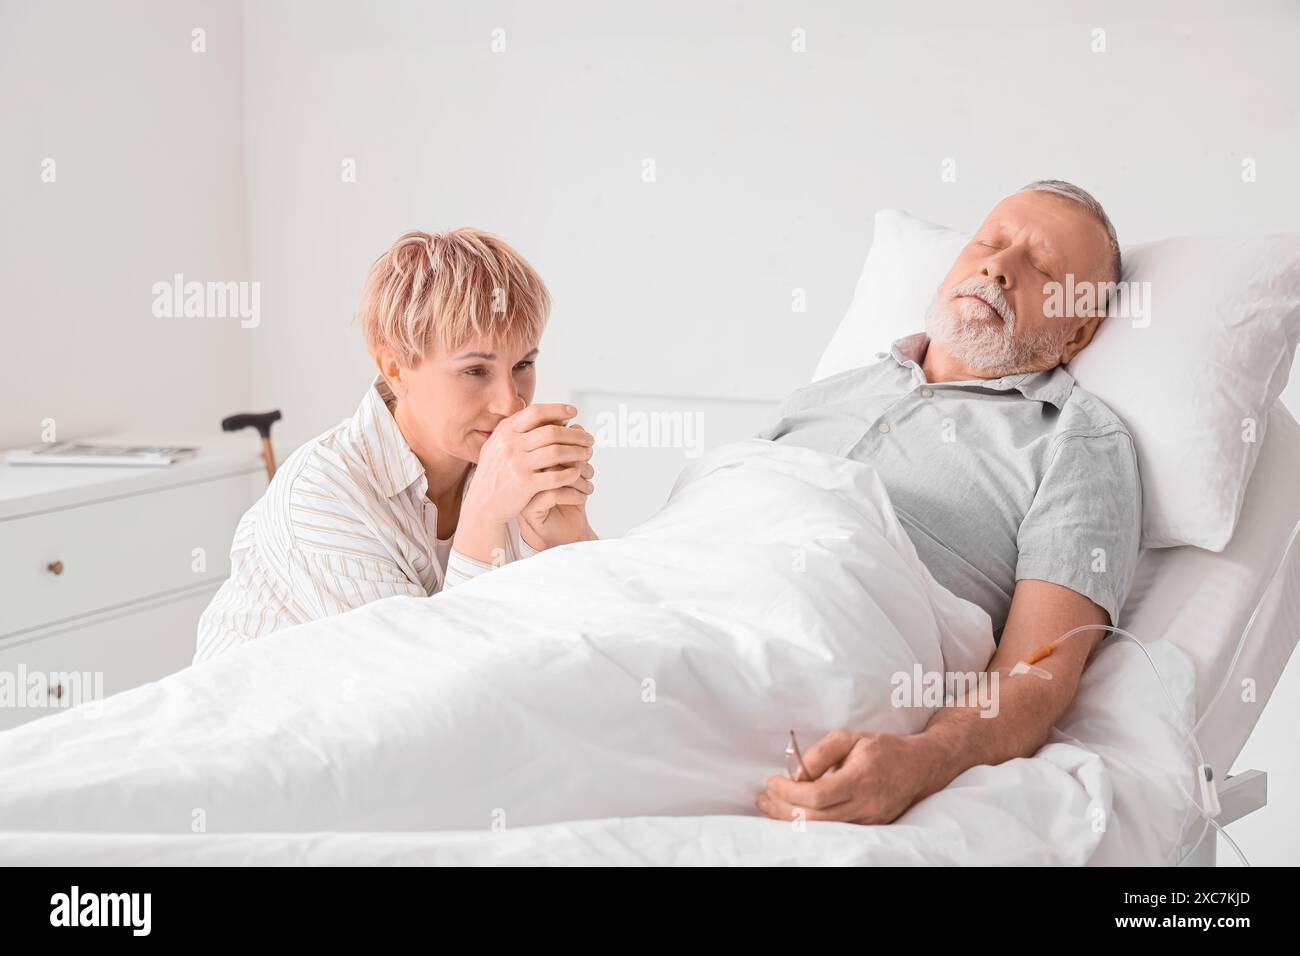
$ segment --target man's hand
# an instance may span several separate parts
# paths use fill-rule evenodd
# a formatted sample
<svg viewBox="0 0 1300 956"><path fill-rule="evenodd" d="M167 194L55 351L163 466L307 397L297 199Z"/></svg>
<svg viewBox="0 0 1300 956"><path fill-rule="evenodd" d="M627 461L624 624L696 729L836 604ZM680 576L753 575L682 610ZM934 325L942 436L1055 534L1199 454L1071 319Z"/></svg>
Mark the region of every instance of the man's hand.
<svg viewBox="0 0 1300 956"><path fill-rule="evenodd" d="M941 764L919 735L901 735L843 730L832 731L803 754L805 764L815 779L794 781L781 776L768 776L766 788L756 800L756 807L768 816L780 820L804 819L873 824L891 823L919 799L934 790Z"/></svg>
<svg viewBox="0 0 1300 956"><path fill-rule="evenodd" d="M594 489L594 469L590 462L583 462L580 468L580 484L540 493L532 499L520 514L521 535L535 551L578 541L596 540L598 536L591 527L585 510L587 499ZM578 424L567 426L590 438L594 447L594 438Z"/></svg>
<svg viewBox="0 0 1300 956"><path fill-rule="evenodd" d="M503 553L507 524L531 506L539 518L557 505L580 506L593 486L583 475L583 467L591 456L594 438L584 430L565 427L562 423L577 413L573 406L557 404L530 405L500 422L483 446L474 477L465 495L455 538L456 549L468 557L494 564L498 555Z"/></svg>
<svg viewBox="0 0 1300 956"><path fill-rule="evenodd" d="M770 776L756 806L769 816L789 821L797 808L804 808L807 820L840 820L863 823L889 823L917 801L941 789L970 767L1034 755L1048 740L1053 726L1070 706L1089 657L1106 633L1098 629L1079 632L1036 665L1052 674L1051 681L1028 675L1009 677L1013 665L1043 645L1080 626L1109 623L1109 614L1089 599L1059 584L1033 579L1019 580L1000 642L986 670L998 676L996 715L987 717L980 706L944 706L935 711L923 732L903 736L838 730L827 736L804 755L805 764L816 779L811 783Z"/></svg>

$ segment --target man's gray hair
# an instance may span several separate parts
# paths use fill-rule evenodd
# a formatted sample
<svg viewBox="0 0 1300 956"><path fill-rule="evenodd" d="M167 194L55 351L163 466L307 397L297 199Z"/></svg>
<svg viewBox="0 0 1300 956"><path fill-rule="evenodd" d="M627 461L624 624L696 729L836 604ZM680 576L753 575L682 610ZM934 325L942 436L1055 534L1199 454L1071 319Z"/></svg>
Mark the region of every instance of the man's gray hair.
<svg viewBox="0 0 1300 956"><path fill-rule="evenodd" d="M1122 277L1122 263L1121 252L1114 226L1102 206L1090 193L1071 183L1060 180L1038 180L1027 185L1018 192L1038 191L1051 193L1071 200L1085 207L1103 225L1110 244L1112 282L1119 283Z"/></svg>

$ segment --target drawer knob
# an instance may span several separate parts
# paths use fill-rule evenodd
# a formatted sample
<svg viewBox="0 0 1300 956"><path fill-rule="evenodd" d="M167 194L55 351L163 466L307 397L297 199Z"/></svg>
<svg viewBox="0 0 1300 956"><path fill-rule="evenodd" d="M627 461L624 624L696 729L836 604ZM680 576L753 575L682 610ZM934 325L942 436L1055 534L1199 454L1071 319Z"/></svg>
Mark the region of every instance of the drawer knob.
<svg viewBox="0 0 1300 956"><path fill-rule="evenodd" d="M64 564L60 559L47 564L47 570L54 575L62 575L64 568Z"/></svg>

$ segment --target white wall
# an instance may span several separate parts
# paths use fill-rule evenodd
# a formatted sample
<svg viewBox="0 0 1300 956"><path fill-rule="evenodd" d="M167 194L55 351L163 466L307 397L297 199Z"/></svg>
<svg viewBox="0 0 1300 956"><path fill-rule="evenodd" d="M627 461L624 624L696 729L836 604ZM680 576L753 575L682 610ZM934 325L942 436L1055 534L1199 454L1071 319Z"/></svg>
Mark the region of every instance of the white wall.
<svg viewBox="0 0 1300 956"><path fill-rule="evenodd" d="M248 272L244 177L241 10L237 2L127 2L0 0L0 285L4 298L0 352L0 448L42 441L42 421L53 418L58 439L135 429L169 431L214 430L223 416L241 410L250 396L251 340L236 320L154 318L152 286L178 272L201 281L244 281ZM198 26L207 30L207 53L191 53L191 31ZM54 159L55 182L42 182L43 161Z"/></svg>
<svg viewBox="0 0 1300 956"><path fill-rule="evenodd" d="M351 318L366 267L402 230L473 224L501 232L535 262L552 288L556 305L541 364L541 397L560 398L577 388L758 398L776 398L804 380L849 299L877 207L898 206L940 221L972 226L998 197L1036 177L1076 179L1103 199L1126 242L1184 232L1300 230L1295 50L1300 24L1293 3L1177 3L1072 5L1035 3L892 5L828 3L809 10L780 1L706 4L669 0L649 8L596 2L439 4L389 1L356 6L341 2L246 3L248 141L254 270L267 279L267 319L254 337L255 403L284 406L286 432L313 434L351 411L369 369ZM1257 159L1259 182L1241 183L1241 158ZM347 156L357 160L358 182L341 183L340 165ZM808 53L791 52L791 30L806 29ZM1107 53L1090 53L1094 26L1106 30ZM940 182L940 163L956 159L957 183ZM807 290L807 313L790 311L795 288ZM641 181L645 158L656 161L658 182ZM505 30L506 52L491 52L495 28Z"/></svg>

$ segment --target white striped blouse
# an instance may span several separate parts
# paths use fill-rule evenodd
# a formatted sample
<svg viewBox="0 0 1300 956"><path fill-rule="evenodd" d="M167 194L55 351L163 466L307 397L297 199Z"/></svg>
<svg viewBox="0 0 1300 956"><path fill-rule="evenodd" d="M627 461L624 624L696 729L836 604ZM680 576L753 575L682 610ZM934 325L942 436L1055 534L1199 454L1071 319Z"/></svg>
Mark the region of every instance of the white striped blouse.
<svg viewBox="0 0 1300 956"><path fill-rule="evenodd" d="M236 645L294 625L337 614L383 598L399 595L426 597L487 571L493 566L467 557L437 538L437 507L426 497L427 477L419 460L410 449L386 404L393 397L382 377L376 377L354 416L297 449L280 467L263 496L241 517L230 552L232 571L200 618L194 663L209 659ZM502 564L537 553L520 536L517 522L512 521Z"/></svg>

